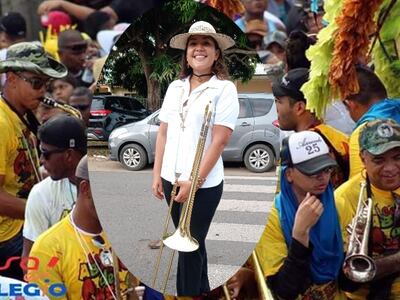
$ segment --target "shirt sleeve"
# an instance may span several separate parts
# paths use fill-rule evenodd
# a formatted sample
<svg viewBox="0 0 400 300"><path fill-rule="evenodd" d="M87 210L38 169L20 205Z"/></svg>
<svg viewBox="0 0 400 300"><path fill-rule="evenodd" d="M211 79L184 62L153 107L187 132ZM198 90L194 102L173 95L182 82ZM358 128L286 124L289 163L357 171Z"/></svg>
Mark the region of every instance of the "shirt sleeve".
<svg viewBox="0 0 400 300"><path fill-rule="evenodd" d="M7 157L9 157L8 153L8 149L9 131L6 127L5 124L0 121L1 143L0 141L0 175L5 175L6 173Z"/></svg>
<svg viewBox="0 0 400 300"><path fill-rule="evenodd" d="M47 212L45 204L49 200L42 196L47 194L43 192L43 188L45 188L46 181L42 181L42 182L34 186L30 193L26 204L25 215L25 220L23 230L23 236L27 239L34 241L36 240L38 236L49 228L49 221L47 217Z"/></svg>
<svg viewBox="0 0 400 300"><path fill-rule="evenodd" d="M227 80L227 83L223 89L223 90L217 101L215 109L216 109L215 114L215 118L214 125L220 125L225 126L233 130L234 130L235 126L239 113L239 104L237 92L235 85L231 82Z"/></svg>
<svg viewBox="0 0 400 300"><path fill-rule="evenodd" d="M168 115L170 114L171 110L172 103L175 99L176 102L182 95L178 95L176 94L179 89L175 86L174 82L169 85L169 86L164 97L164 98L160 112L158 117L161 122L168 123ZM179 90L179 93L183 93L183 86L180 92Z"/></svg>
<svg viewBox="0 0 400 300"><path fill-rule="evenodd" d="M359 136L362 129L365 125L363 124L354 130L350 137L349 144L349 153L350 169L350 173L349 178L353 177L355 175L359 174L362 170L364 166L361 160L360 155Z"/></svg>

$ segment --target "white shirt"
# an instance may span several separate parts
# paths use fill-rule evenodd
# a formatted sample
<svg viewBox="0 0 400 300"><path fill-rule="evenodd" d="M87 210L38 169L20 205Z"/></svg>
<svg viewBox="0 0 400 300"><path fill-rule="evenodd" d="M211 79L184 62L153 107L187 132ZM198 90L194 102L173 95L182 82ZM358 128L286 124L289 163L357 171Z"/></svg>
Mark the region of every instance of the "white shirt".
<svg viewBox="0 0 400 300"><path fill-rule="evenodd" d="M31 241L35 241L40 234L48 229L53 225L59 221L69 213L73 207L75 203L77 195L77 190L75 185L70 182L68 178L55 181L48 177L47 178L35 185L33 187L28 197L25 212L25 219L23 231L23 236Z"/></svg>
<svg viewBox="0 0 400 300"><path fill-rule="evenodd" d="M202 84L193 90L189 96L190 86L189 77L182 80L177 80L171 83L167 90L159 116L160 120L168 124L167 137L161 171L161 177L172 183L175 183L175 172L182 173L178 180L189 180L203 120L206 105L211 102L212 115L205 145L204 155L210 145L212 132L214 125L220 125L225 126L233 130L239 113L239 105L237 91L235 86L231 81L225 80L220 80L214 75L210 80ZM217 162L208 175L202 187L204 188L217 186L223 179L224 175L222 158L220 156ZM180 116L180 112L187 112L184 122L184 131L181 127L182 119ZM187 99L187 104L183 110L183 104Z"/></svg>

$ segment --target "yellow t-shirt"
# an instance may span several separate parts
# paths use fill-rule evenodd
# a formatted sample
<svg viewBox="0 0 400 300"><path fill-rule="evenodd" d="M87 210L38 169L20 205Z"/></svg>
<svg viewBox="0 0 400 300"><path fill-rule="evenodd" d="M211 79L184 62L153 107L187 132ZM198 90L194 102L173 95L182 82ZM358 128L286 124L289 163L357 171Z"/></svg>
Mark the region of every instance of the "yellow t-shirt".
<svg viewBox="0 0 400 300"><path fill-rule="evenodd" d="M265 277L274 275L278 272L288 255L288 251L283 232L281 228L278 212L274 203L269 216L266 226L260 239L255 249L262 269ZM338 289L337 284L330 282L330 283L319 285L313 285L307 290L305 294L298 297L297 299L318 299L311 296L315 294L320 295L324 295L323 299L327 300L331 299L338 300L346 299L344 293Z"/></svg>
<svg viewBox="0 0 400 300"><path fill-rule="evenodd" d="M349 142L349 146L350 170L349 178L353 177L354 175L358 175L363 170L364 166L364 165L361 160L360 155L360 150L359 139L360 133L363 127L364 127L366 123L363 123L354 130L350 136Z"/></svg>
<svg viewBox="0 0 400 300"><path fill-rule="evenodd" d="M370 237L374 238L372 253L372 257L378 257L384 255L384 252L400 251L400 227L394 227L394 219L395 203L392 195L390 191L386 191L380 190L373 186L371 186L373 205L373 219L371 227ZM365 180L360 172L359 174L354 176L335 191L335 200L342 231L342 235L344 243L344 247L347 251L349 234L346 230L346 226L351 223L356 213L359 198L360 188L360 183ZM366 299L367 289L366 285L354 293L348 295L350 299ZM392 286L392 295L393 299L400 297L400 278L398 276ZM393 192L400 193L400 188Z"/></svg>
<svg viewBox="0 0 400 300"><path fill-rule="evenodd" d="M113 299L110 289L115 293L115 279L113 266L107 263L110 256L105 255L104 249L110 250L110 244L104 232L101 235L105 242L105 246L100 248L93 243L93 235L86 234L75 230L68 214L68 216L43 233L39 237L35 242L29 256L37 258L40 261L37 269L28 271L27 278L29 282L37 283L44 293L51 299L67 299L71 300L84 299ZM119 277L121 293L127 290L130 275L125 267L119 262ZM58 290L52 293L50 287L60 283L64 284L67 293L62 297L56 297L57 293L63 294ZM50 267L47 265L52 261L57 261Z"/></svg>
<svg viewBox="0 0 400 300"><path fill-rule="evenodd" d="M0 97L0 175L4 176L4 181L3 190L8 193L19 198L26 199L32 187L37 181L35 177L34 169L28 155L28 151L32 156L33 161L38 169L38 157L33 136L19 118ZM14 219L0 214L0 242L8 240L15 236L21 230L23 223L23 219ZM29 142L29 147L25 144Z"/></svg>

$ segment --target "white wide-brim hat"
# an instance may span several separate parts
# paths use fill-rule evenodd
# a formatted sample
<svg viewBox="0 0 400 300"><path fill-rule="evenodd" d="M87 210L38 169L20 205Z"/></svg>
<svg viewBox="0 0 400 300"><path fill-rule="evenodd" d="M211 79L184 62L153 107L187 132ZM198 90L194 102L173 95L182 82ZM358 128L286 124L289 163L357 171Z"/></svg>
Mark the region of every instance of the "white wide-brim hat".
<svg viewBox="0 0 400 300"><path fill-rule="evenodd" d="M173 37L170 41L170 46L177 49L186 50L187 42L190 36L197 35L211 36L218 44L219 48L223 51L233 46L235 42L230 36L223 34L217 33L214 27L210 23L203 21L198 21L191 25L188 32L186 33L179 34Z"/></svg>

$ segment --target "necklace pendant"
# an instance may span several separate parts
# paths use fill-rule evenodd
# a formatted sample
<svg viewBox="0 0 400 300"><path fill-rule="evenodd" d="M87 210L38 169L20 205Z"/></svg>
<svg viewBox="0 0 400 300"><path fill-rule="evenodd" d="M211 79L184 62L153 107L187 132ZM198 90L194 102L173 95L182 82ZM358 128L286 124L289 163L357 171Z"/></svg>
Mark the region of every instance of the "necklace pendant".
<svg viewBox="0 0 400 300"><path fill-rule="evenodd" d="M183 132L185 129L185 127L183 122L181 122L181 126L180 126Z"/></svg>
<svg viewBox="0 0 400 300"><path fill-rule="evenodd" d="M113 266L113 262L112 255L110 251L106 249L105 249L101 251L99 257L100 255L100 260L103 265L103 266L108 267Z"/></svg>

